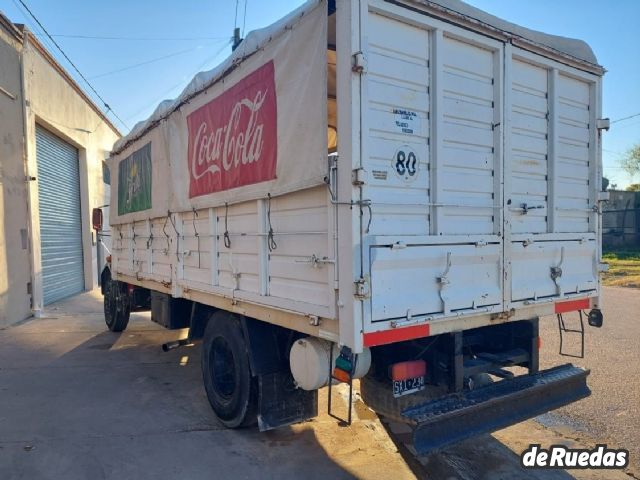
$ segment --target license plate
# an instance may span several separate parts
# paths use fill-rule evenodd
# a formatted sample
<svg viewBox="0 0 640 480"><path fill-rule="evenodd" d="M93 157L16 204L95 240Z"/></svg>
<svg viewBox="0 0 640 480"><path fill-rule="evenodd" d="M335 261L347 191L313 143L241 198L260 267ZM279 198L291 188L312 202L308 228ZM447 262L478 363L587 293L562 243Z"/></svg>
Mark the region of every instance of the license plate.
<svg viewBox="0 0 640 480"><path fill-rule="evenodd" d="M405 395L414 393L424 389L425 387L425 376L419 376L421 377L410 378L403 380L393 380L393 397L399 397Z"/></svg>

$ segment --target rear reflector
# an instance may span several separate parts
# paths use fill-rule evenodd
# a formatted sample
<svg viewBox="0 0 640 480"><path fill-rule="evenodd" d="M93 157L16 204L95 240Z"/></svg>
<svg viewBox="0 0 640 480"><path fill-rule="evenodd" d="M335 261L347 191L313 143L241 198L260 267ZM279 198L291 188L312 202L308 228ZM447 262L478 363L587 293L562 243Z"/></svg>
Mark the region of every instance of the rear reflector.
<svg viewBox="0 0 640 480"><path fill-rule="evenodd" d="M583 299L575 300L563 302L555 303L555 313L557 314L586 309L590 308L590 301L588 297Z"/></svg>
<svg viewBox="0 0 640 480"><path fill-rule="evenodd" d="M393 364L391 368L391 374L392 380L406 380L410 378L417 378L426 375L426 362L423 360L416 360Z"/></svg>
<svg viewBox="0 0 640 480"><path fill-rule="evenodd" d="M336 368L333 372L333 377L341 382L348 383L349 383L350 379L350 376L348 372Z"/></svg>
<svg viewBox="0 0 640 480"><path fill-rule="evenodd" d="M372 332L364 334L364 346L370 347L398 342L418 338L429 336L430 332L430 327L428 323L423 325L417 325L401 328Z"/></svg>

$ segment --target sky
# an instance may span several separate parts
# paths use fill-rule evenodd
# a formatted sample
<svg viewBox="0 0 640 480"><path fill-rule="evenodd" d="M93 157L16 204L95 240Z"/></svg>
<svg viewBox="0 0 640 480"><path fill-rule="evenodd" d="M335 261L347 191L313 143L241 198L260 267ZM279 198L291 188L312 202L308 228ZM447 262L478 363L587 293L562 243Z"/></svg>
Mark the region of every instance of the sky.
<svg viewBox="0 0 640 480"><path fill-rule="evenodd" d="M61 47L126 125L109 115L124 134L137 122L148 117L162 100L176 97L197 72L213 68L231 53L230 40L235 25L247 32L270 24L301 4L303 0L238 0L237 16L235 0L113 0L106 2L79 0L23 0ZM592 47L599 61L607 70L603 85L603 117L609 117L612 121L640 113L640 29L637 24L640 13L640 0L618 0L607 2L597 0L466 0L470 4L499 17L532 29L584 40ZM631 179L619 166L619 160L633 145L640 142L640 116L612 124L610 131L603 134L603 154L604 174L621 189L630 183L640 182L640 178ZM42 32L17 0L0 0L0 10L15 23L24 23L42 39ZM44 43L65 68L86 87L59 52L46 38Z"/></svg>

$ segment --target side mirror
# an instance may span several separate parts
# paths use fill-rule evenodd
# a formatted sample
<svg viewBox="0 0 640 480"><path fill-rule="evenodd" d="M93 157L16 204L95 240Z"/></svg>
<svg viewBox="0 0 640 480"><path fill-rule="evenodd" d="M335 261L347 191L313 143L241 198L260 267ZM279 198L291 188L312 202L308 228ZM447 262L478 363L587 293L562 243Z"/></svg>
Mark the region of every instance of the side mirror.
<svg viewBox="0 0 640 480"><path fill-rule="evenodd" d="M94 208L92 211L92 225L94 230L98 231L102 230L103 226L103 213L101 208Z"/></svg>

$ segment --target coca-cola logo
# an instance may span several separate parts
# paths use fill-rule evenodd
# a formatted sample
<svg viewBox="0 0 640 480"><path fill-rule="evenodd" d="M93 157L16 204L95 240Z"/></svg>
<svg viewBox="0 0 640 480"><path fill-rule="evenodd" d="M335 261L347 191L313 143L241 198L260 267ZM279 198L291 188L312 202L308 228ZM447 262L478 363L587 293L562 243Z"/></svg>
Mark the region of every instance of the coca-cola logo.
<svg viewBox="0 0 640 480"><path fill-rule="evenodd" d="M276 100L273 62L271 61L243 79L228 90L187 117L189 136L188 157L189 161L190 183L189 198L274 179L277 153L277 121Z"/></svg>

